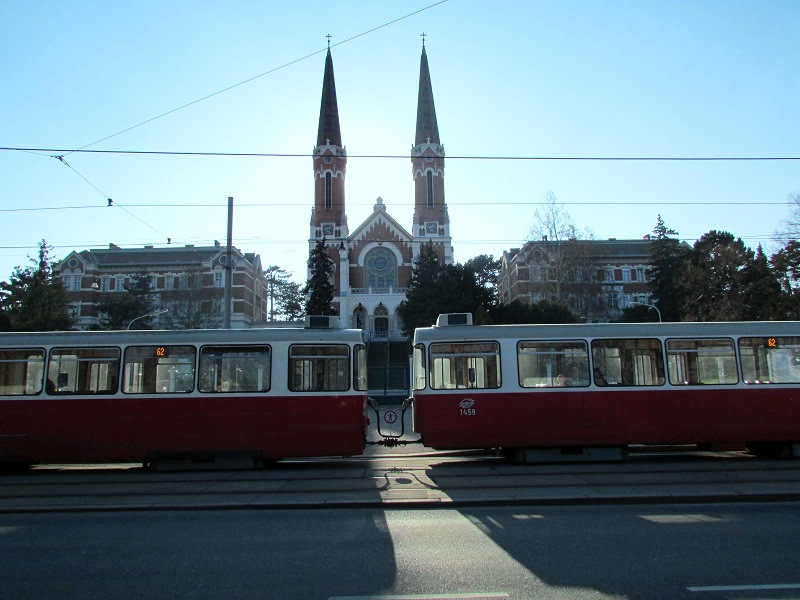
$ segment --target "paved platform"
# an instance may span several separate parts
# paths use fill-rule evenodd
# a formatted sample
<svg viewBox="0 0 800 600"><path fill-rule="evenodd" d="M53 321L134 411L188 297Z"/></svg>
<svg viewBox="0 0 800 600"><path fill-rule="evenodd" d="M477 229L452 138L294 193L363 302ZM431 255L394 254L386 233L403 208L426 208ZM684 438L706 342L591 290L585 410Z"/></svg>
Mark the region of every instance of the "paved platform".
<svg viewBox="0 0 800 600"><path fill-rule="evenodd" d="M389 455L370 459L287 461L265 471L192 471L153 473L132 465L76 466L47 466L25 474L0 476L0 513L23 512L219 509L370 507L392 508L473 506L491 504L507 505L794 501L800 500L800 464L796 461L771 461L751 458L730 453L709 457L701 455L635 458L621 464L512 465L492 456L432 456Z"/></svg>

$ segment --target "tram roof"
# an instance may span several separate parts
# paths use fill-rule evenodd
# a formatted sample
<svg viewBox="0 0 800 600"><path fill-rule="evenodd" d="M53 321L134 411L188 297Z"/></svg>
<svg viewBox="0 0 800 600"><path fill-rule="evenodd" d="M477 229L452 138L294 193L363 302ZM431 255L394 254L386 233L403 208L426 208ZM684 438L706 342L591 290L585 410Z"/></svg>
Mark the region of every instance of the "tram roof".
<svg viewBox="0 0 800 600"><path fill-rule="evenodd" d="M597 323L575 324L541 324L436 326L416 329L414 339L415 343L429 341L534 338L551 339L637 337L721 337L742 336L761 337L800 336L800 321L749 321L747 322L679 322L657 323Z"/></svg>
<svg viewBox="0 0 800 600"><path fill-rule="evenodd" d="M330 328L295 328L219 329L181 330L62 331L48 332L0 332L0 347L14 347L56 345L91 346L98 345L158 344L163 345L188 344L264 344L280 342L312 343L316 342L333 343L363 343L363 335L362 330Z"/></svg>

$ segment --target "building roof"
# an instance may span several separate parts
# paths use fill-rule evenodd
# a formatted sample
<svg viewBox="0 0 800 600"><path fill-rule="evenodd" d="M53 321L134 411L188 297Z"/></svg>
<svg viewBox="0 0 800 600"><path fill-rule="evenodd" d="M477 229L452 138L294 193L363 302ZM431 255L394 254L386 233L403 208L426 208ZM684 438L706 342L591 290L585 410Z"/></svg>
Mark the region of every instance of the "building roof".
<svg viewBox="0 0 800 600"><path fill-rule="evenodd" d="M650 258L652 241L648 239L617 239L613 238L606 240L581 240L547 241L543 240L526 242L521 251L516 248L504 253L509 262L519 257L523 258L534 248L538 247L546 252L569 243L576 243L585 244L586 252L589 256L611 260L617 258L621 259L628 258Z"/></svg>
<svg viewBox="0 0 800 600"><path fill-rule="evenodd" d="M222 246L210 246L202 247L192 246L157 248L152 247L136 248L121 248L111 244L109 249L101 249L83 250L77 254L88 264L93 264L99 267L126 267L146 266L185 265L208 261L226 253L226 248ZM232 252L237 259L244 259L256 267L260 264L260 257L256 254L251 253L245 254L234 248Z"/></svg>

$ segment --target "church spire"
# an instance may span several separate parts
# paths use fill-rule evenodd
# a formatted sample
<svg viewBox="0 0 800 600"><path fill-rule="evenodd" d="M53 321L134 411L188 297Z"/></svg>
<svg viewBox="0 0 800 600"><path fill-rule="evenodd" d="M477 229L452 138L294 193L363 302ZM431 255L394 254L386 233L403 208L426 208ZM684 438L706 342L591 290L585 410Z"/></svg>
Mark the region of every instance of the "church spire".
<svg viewBox="0 0 800 600"><path fill-rule="evenodd" d="M332 145L341 147L342 143L341 136L332 57L331 55L330 48L328 48L325 67L319 121L317 142L317 146Z"/></svg>
<svg viewBox="0 0 800 600"><path fill-rule="evenodd" d="M436 116L430 73L423 35L423 46L421 55L415 140L411 155L415 194L415 206L413 220L414 251L416 255L421 245L430 242L436 247L441 260L447 265L453 262L448 210L445 201L444 178L445 151L441 144Z"/></svg>
<svg viewBox="0 0 800 600"><path fill-rule="evenodd" d="M420 66L420 70L417 113L415 144L419 145L427 142L436 144L440 144L430 73L423 39L423 45Z"/></svg>
<svg viewBox="0 0 800 600"><path fill-rule="evenodd" d="M348 234L345 210L345 193L346 151L342 144L333 65L329 42L325 64L318 128L317 141L313 151L313 158L315 185L315 197L311 220L311 233L309 241L311 246L324 237L329 240L346 239Z"/></svg>

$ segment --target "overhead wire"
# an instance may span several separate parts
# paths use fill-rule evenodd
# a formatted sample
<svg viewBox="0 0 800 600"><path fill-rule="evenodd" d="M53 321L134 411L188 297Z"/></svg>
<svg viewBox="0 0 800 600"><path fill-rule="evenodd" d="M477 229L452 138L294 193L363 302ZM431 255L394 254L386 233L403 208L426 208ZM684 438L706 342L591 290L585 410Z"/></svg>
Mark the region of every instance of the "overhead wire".
<svg viewBox="0 0 800 600"><path fill-rule="evenodd" d="M221 157L309 158L311 154L171 151L97 150L89 150L90 147L209 99L296 64L327 51L323 48L244 80L162 113L78 148L64 149L0 147L0 150L31 153L56 158L108 200L108 205L119 208L171 242L171 238L125 208L168 207L216 208L223 204L129 204L123 205L111 199L83 175L65 161L65 156L76 153L176 156ZM680 162L739 162L762 161L799 161L800 157L791 156L713 157L667 157L647 156L643 157L625 156L610 157L596 156L448 156L447 160L524 161L629 161ZM562 202L566 205L581 206L703 205L714 206L781 205L785 202L667 202ZM447 2L449 0L441 0L432 4L328 46L333 47L342 45ZM451 202L450 206L467 206L504 205L535 206L542 202L524 201L494 201L490 202ZM13 212L59 210L78 210L100 208L96 206L66 206L62 207L35 207L12 209L0 209L4 213ZM408 159L408 155L348 155L350 159ZM290 203L238 203L238 208L272 206L296 206ZM470 240L465 243L488 243L493 240ZM753 238L739 236L745 239L764 239L763 235ZM284 241L275 239L271 243ZM362 204L350 204L357 207ZM12 248L7 245L0 248ZM411 203L398 203L404 205Z"/></svg>
<svg viewBox="0 0 800 600"><path fill-rule="evenodd" d="M118 203L114 204L112 200L83 175L66 162L65 157L70 154L81 152L98 152L86 150L90 147L159 119L167 116L221 94L300 62L327 50L332 46L342 45L396 23L449 1L450 0L440 0L427 6L362 32L351 37L331 45L330 38L326 48L311 53L212 93L165 112L76 149L64 150L49 150L51 151L18 148L14 150L49 156L58 160L79 176L87 183L107 199L109 207L114 206L120 208L128 214L167 239L167 243L171 243L171 238L128 210ZM56 152L61 154L47 154L47 152ZM11 148L2 148L6 150L12 150Z"/></svg>
<svg viewBox="0 0 800 600"><path fill-rule="evenodd" d="M445 3L450 0L441 0L430 5L402 16L360 33L322 49L315 51L259 74L187 103L141 122L76 149L68 152L78 152L97 144L137 128L224 93L298 63L324 52L326 52L328 47L334 47L342 45L411 17L415 15Z"/></svg>
<svg viewBox="0 0 800 600"><path fill-rule="evenodd" d="M661 200L659 201L559 201L559 204L566 206L624 206L628 207L649 206L717 206L721 207L734 206L783 206L788 203L784 201L764 201L760 200L715 202L711 201L676 201ZM156 203L126 204L128 208L194 208L219 209L227 206L226 202L200 203L174 203L160 202ZM521 206L537 206L545 204L541 201L520 201L489 200L474 202L447 202L448 207ZM0 213L13 213L70 210L89 210L106 208L93 205L72 206L0 208ZM307 208L305 204L301 205L287 202L248 202L237 201L237 209L286 207ZM355 207L373 206L373 203L357 202L348 202L348 206ZM413 202L400 201L391 203L395 206L414 206ZM115 200L113 206L123 208Z"/></svg>
<svg viewBox="0 0 800 600"><path fill-rule="evenodd" d="M169 241L171 241L171 238L148 223L118 203L114 204L113 200L106 195L106 194L68 163L65 159L64 155L54 155L53 157L63 164L76 174L106 199L108 204L105 206L119 208L152 230L161 235Z"/></svg>
<svg viewBox="0 0 800 600"><path fill-rule="evenodd" d="M781 161L800 161L800 156L683 156L521 156L460 155L446 156L447 160L519 161L554 161L617 162L758 162ZM273 152L269 153L208 151L167 151L145 150L88 150L84 148L70 149L11 147L0 147L0 151L14 151L47 154L60 153L62 157L73 153L168 156L211 157L290 158L314 158L312 153L287 153ZM409 155L371 154L348 154L347 159L396 159L409 160Z"/></svg>

